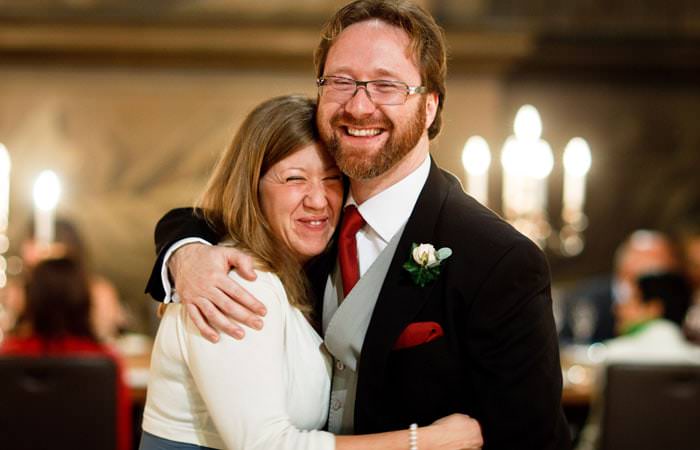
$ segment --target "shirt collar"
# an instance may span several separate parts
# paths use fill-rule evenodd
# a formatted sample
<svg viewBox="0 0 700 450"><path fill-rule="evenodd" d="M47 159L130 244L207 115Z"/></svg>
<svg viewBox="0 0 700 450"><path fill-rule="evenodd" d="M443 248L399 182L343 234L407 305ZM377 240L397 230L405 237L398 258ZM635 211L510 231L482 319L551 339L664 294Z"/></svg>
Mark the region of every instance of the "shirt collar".
<svg viewBox="0 0 700 450"><path fill-rule="evenodd" d="M420 166L407 176L398 182L370 198L357 207L365 222L386 242L389 242L398 231L408 220L428 177L430 169L430 156L427 156ZM346 205L358 205L350 192L346 201Z"/></svg>

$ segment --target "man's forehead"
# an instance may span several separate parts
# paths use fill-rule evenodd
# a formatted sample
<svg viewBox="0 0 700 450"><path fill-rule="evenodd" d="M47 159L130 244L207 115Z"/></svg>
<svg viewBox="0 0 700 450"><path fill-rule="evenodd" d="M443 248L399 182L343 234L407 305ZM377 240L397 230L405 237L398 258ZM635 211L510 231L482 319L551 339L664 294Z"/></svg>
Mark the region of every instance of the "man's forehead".
<svg viewBox="0 0 700 450"><path fill-rule="evenodd" d="M394 43L403 49L403 56L410 60L417 69L417 59L414 55L411 39L407 32L401 28L377 18L372 18L350 25L340 32L331 46L326 59L326 66L337 63L338 47L343 47L345 56L349 53L354 55L363 54L367 51L367 43L375 48L380 49L386 54L388 60L394 51ZM391 69L387 66L383 71L390 73Z"/></svg>
<svg viewBox="0 0 700 450"><path fill-rule="evenodd" d="M348 34L369 33L376 37L380 37L381 34L384 34L386 39L395 39L404 43L407 47L410 46L411 39L409 35L404 29L378 18L372 18L351 24L341 31L336 39L336 42Z"/></svg>

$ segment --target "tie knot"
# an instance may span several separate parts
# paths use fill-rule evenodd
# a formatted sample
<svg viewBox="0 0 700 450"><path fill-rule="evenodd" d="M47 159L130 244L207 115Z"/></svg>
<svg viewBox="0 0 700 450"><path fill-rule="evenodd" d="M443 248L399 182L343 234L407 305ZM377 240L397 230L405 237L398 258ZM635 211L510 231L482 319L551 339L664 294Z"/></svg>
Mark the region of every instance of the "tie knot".
<svg viewBox="0 0 700 450"><path fill-rule="evenodd" d="M350 205L345 208L340 231L341 236L346 237L354 236L365 223L365 222L355 205Z"/></svg>

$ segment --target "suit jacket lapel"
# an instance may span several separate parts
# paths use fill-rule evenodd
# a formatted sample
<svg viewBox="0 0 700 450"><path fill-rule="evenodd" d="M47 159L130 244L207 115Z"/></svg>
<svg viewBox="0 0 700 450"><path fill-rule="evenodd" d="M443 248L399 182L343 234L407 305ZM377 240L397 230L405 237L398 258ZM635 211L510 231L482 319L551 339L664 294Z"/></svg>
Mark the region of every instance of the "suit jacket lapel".
<svg viewBox="0 0 700 450"><path fill-rule="evenodd" d="M388 355L395 341L405 327L415 317L429 297L435 283L431 283L422 288L414 284L407 272L402 267L409 257L412 243L428 243L437 244L434 240L434 231L450 185L441 170L432 162L429 176L406 225L378 298L366 335L361 355L358 385L358 400L370 390L372 383L380 383ZM359 402L356 408L356 418L360 406Z"/></svg>

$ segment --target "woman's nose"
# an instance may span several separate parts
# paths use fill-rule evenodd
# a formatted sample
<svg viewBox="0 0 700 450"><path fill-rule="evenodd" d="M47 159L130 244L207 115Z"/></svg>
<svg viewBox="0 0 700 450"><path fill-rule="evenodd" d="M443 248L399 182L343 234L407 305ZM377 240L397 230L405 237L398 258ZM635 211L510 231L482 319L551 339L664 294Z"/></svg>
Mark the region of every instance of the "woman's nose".
<svg viewBox="0 0 700 450"><path fill-rule="evenodd" d="M323 183L312 183L309 188L304 199L304 205L309 208L318 209L324 208L327 204L326 193L326 189L323 185Z"/></svg>

